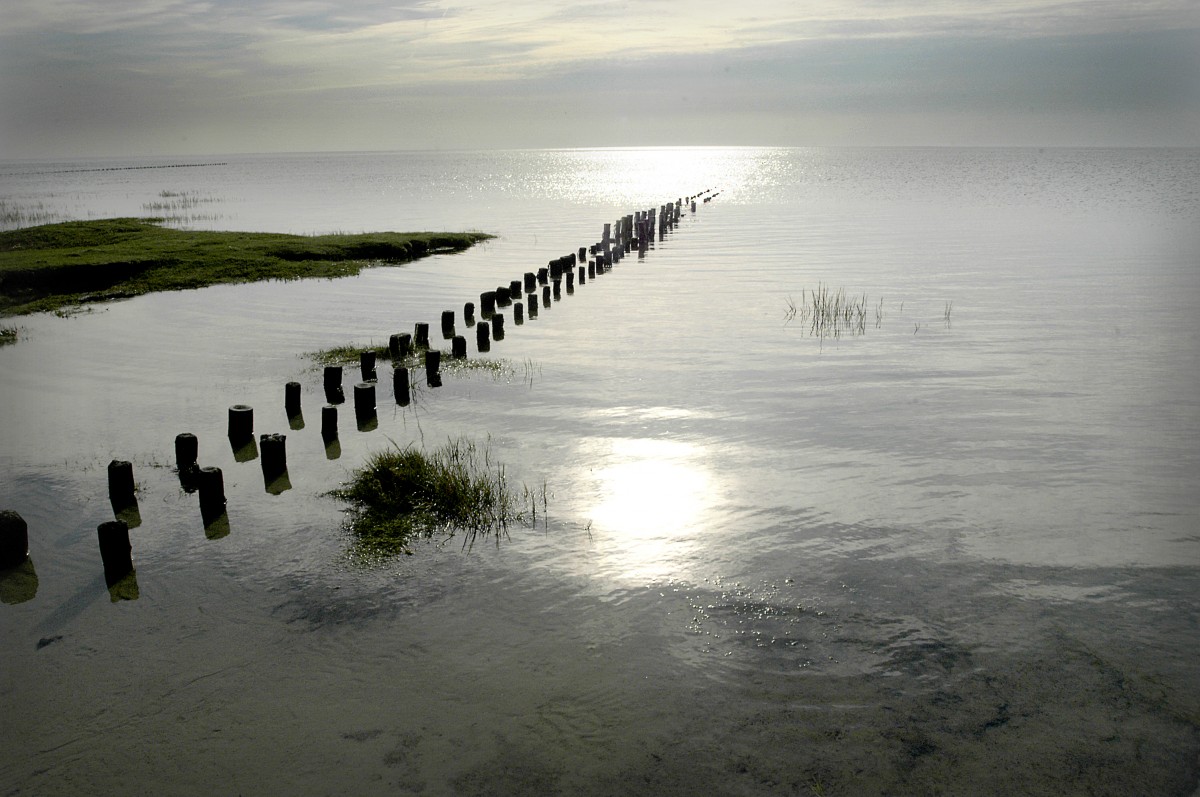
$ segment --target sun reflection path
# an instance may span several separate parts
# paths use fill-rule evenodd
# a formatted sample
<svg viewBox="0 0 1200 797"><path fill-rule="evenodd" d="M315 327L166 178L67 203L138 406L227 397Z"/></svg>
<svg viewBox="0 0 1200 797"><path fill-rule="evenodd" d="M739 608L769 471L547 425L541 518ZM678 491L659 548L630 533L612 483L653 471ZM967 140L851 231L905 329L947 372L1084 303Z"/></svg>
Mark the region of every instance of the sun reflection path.
<svg viewBox="0 0 1200 797"><path fill-rule="evenodd" d="M677 574L679 567L693 555L698 545L697 533L714 504L714 478L707 466L704 448L697 445L661 439L614 439L606 457L607 463L595 473L598 490L596 502L590 512L593 531L603 536L604 555L620 576L646 578Z"/></svg>

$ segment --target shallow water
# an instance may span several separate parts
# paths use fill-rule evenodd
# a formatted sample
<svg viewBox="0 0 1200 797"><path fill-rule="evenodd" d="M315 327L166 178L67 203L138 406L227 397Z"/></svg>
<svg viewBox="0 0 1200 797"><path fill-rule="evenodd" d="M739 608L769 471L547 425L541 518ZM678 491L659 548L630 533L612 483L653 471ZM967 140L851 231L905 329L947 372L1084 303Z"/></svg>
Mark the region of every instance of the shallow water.
<svg viewBox="0 0 1200 797"><path fill-rule="evenodd" d="M1200 295L1200 152L1187 150L682 150L238 156L175 169L116 169L153 163L4 164L4 202L70 218L145 213L148 205L193 196L175 219L191 226L312 232L382 229L482 229L500 237L470 251L340 280L232 286L135 298L70 318L21 318L22 341L0 349L0 503L29 520L36 594L2 607L0 697L10 727L0 769L13 794L73 793L81 788L321 793L761 793L1192 794L1197 785L1197 566L1200 562L1200 325L1193 310ZM381 342L462 303L599 238L602 222L710 187L721 191L649 252L576 289L492 346L504 372L454 372L401 409L380 381L378 429L361 433L343 408L339 456L331 459L320 437L321 378L303 353L346 343ZM414 556L367 569L347 560L340 505L325 495L371 452L394 443L433 446L462 435L484 443L512 480L548 497L536 524L463 548L461 538L417 545ZM113 602L103 583L94 529L111 515L104 468L113 457L134 462L141 524L131 532L139 599ZM172 470L174 436L185 430L200 437L200 463L224 469L230 533L208 540L195 502ZM224 433L228 405L253 405L257 432L286 432L291 490L267 494L258 461L237 462ZM822 284L868 300L864 328L822 339L786 310ZM304 428L291 430L283 410L283 383L303 382Z"/></svg>

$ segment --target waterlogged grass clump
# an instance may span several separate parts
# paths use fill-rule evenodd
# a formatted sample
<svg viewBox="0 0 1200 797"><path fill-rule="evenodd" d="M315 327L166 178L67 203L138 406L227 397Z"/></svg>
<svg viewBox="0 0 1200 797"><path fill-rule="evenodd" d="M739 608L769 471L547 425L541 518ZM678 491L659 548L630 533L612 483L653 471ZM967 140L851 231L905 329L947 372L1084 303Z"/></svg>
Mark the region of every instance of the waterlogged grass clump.
<svg viewBox="0 0 1200 797"><path fill-rule="evenodd" d="M413 446L398 447L374 454L334 496L351 504L348 523L357 554L370 559L411 552L408 544L414 539L466 534L465 545L481 534L504 534L509 523L526 521L537 512L533 494L523 487L519 498L509 485L503 467L492 462L486 448L481 449L474 443L460 438L430 453Z"/></svg>
<svg viewBox="0 0 1200 797"><path fill-rule="evenodd" d="M16 342L18 338L18 328L6 326L4 327L0 327L0 346Z"/></svg>

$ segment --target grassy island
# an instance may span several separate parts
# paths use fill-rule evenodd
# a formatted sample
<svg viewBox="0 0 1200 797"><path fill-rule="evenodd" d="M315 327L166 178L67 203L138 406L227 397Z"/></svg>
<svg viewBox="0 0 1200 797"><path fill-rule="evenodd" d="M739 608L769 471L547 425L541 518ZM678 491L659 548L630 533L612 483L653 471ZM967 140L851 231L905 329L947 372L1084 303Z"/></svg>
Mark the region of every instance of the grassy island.
<svg viewBox="0 0 1200 797"><path fill-rule="evenodd" d="M161 291L197 288L215 284L307 278L331 278L353 275L369 265L403 263L431 254L460 251L492 236L482 233L392 232L311 236L265 233L190 231L167 228L150 219L122 218L58 223L0 232L0 313L10 315L43 311Z"/></svg>

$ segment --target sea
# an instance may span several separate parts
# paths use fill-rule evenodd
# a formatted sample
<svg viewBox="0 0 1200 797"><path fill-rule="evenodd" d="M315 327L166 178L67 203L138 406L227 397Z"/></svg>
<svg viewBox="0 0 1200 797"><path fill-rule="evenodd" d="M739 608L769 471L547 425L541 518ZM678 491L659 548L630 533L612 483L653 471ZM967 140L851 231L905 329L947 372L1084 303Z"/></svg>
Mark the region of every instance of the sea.
<svg viewBox="0 0 1200 797"><path fill-rule="evenodd" d="M0 505L28 522L30 561L0 576L0 780L4 794L841 795L1197 795L1200 773L1200 149L653 148L280 154L0 162L0 218L4 227L119 216L153 216L179 228L320 234L379 231L482 231L494 237L469 249L340 278L213 286L2 320L18 337L0 349ZM378 452L412 447L431 452L453 443L473 445L530 510L501 530L439 533L391 559L358 556L337 489ZM439 387L414 370L411 401L396 403L390 362L379 361L376 418L363 424L342 404L336 445L322 438L323 373L312 354L334 347L380 345L427 322L436 348L451 348L438 323L451 310L475 368L446 362ZM508 306L504 338L481 353L463 307L556 259L602 242L604 224L682 200L678 221L594 277L577 278L520 323ZM106 481L111 460L131 462L138 506L129 530L136 583L107 589L96 533L114 514ZM228 514L215 532L175 465L175 438L195 434L201 465L222 469ZM252 406L255 433L286 435L287 483L268 482L256 453L230 445L228 408ZM286 383L301 383L301 417L285 413ZM363 376L347 365L346 392Z"/></svg>

